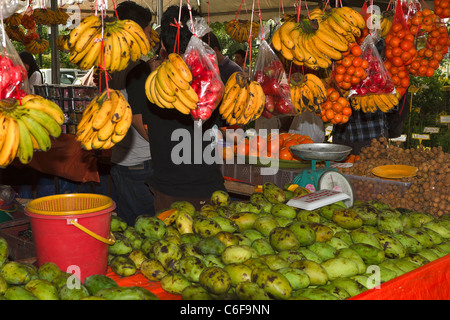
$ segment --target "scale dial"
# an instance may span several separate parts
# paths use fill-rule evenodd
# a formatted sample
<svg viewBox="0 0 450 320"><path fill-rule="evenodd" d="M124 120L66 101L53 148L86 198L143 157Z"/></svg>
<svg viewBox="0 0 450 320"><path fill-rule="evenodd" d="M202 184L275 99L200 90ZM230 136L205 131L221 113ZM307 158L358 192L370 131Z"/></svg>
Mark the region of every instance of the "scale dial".
<svg viewBox="0 0 450 320"><path fill-rule="evenodd" d="M339 172L330 170L323 173L320 177L317 186L318 190L322 190L324 189L329 190L333 190L343 192L351 197L343 202L348 208L352 206L354 201L354 197L352 188L349 182L345 176Z"/></svg>

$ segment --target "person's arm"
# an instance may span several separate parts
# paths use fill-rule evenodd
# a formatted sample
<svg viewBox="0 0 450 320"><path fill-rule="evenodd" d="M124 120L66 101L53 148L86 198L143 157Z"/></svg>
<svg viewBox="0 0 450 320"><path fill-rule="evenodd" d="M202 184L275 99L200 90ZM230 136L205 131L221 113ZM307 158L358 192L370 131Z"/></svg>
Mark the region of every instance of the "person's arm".
<svg viewBox="0 0 450 320"><path fill-rule="evenodd" d="M142 114L135 114L137 115L133 115L132 122L133 127L137 130L140 135L147 141L149 141L148 133L143 123L142 116Z"/></svg>

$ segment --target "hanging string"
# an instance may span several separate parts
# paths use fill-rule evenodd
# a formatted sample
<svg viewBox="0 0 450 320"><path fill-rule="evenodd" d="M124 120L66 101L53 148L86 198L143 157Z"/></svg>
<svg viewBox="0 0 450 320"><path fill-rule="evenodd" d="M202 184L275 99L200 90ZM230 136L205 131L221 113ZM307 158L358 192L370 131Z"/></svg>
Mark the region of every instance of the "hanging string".
<svg viewBox="0 0 450 320"><path fill-rule="evenodd" d="M237 12L236 12L234 21L236 21L239 15L240 15L240 10L241 12L242 5L244 1L245 0L241 0L241 2Z"/></svg>
<svg viewBox="0 0 450 320"><path fill-rule="evenodd" d="M177 29L174 46L173 51L173 52L178 53L179 53L180 46L179 45L180 37L180 33L181 23L174 18L174 23L172 23L169 25L177 28Z"/></svg>
<svg viewBox="0 0 450 320"><path fill-rule="evenodd" d="M298 3L297 17L297 21L298 23L300 19L301 9L301 0L299 0Z"/></svg>
<svg viewBox="0 0 450 320"><path fill-rule="evenodd" d="M192 25L192 34L195 36L197 36L195 30L193 18L192 13L192 8L190 2L190 0L187 0L187 3L190 16L190 20ZM182 2L182 1L183 0L179 1ZM180 8L181 10L181 5Z"/></svg>

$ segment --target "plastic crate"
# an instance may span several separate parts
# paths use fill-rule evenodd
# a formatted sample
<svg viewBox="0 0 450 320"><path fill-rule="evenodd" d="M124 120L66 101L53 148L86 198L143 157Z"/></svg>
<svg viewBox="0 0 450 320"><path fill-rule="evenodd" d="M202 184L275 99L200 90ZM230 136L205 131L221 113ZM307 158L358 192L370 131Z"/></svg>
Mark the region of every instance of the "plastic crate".
<svg viewBox="0 0 450 320"><path fill-rule="evenodd" d="M25 218L16 219L6 222L0 224L0 237L2 237L7 241L9 249L9 258L13 261L30 259L36 257L35 247L33 241L30 222L30 218L24 217Z"/></svg>
<svg viewBox="0 0 450 320"><path fill-rule="evenodd" d="M384 179L353 175L347 174L343 174L348 180L352 187L354 195L354 200L368 201L373 200L378 200L379 195L394 195L400 197L404 195L408 190L412 184L412 182L404 182L393 180L388 180Z"/></svg>

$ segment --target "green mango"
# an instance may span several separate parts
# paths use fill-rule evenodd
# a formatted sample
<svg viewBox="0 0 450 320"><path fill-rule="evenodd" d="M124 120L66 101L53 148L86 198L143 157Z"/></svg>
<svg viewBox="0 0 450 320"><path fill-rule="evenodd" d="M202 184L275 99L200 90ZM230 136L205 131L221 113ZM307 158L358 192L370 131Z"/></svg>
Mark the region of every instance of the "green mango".
<svg viewBox="0 0 450 320"><path fill-rule="evenodd" d="M271 211L272 215L276 216L285 217L291 219L292 219L296 218L297 214L295 209L294 208L283 203L277 203L272 206L272 210Z"/></svg>
<svg viewBox="0 0 450 320"><path fill-rule="evenodd" d="M378 264L382 262L385 258L385 254L384 250L380 249L368 244L362 243L355 243L357 244L352 244L349 248L354 250L355 251L360 255L363 260L365 264L369 265Z"/></svg>
<svg viewBox="0 0 450 320"><path fill-rule="evenodd" d="M320 209L315 209L315 210L308 211L310 210L302 210L298 211L296 218L299 221L304 222L308 222L320 223L321 219L319 212Z"/></svg>
<svg viewBox="0 0 450 320"><path fill-rule="evenodd" d="M442 238L447 239L449 239L450 237L450 229L444 226L446 224L442 222L444 221L438 220L431 220L431 221L424 223L422 227L428 230L431 230L439 234Z"/></svg>
<svg viewBox="0 0 450 320"><path fill-rule="evenodd" d="M204 288L198 284L191 284L191 285L185 288L184 289L181 294L183 300L213 300L213 298L209 292Z"/></svg>
<svg viewBox="0 0 450 320"><path fill-rule="evenodd" d="M251 203L256 206L259 206L261 209L260 213L271 213L272 207L272 203L265 199L262 193L253 193L250 197L250 203Z"/></svg>
<svg viewBox="0 0 450 320"><path fill-rule="evenodd" d="M284 275L277 271L266 268L255 268L252 271L251 280L257 284L257 285L265 290L271 298L281 300L285 300L290 298L292 293L292 288L288 280Z"/></svg>
<svg viewBox="0 0 450 320"><path fill-rule="evenodd" d="M253 257L253 258L258 256L256 250L249 246L245 245L233 245L224 249L221 256L222 260L224 264L238 263L242 263L249 259Z"/></svg>
<svg viewBox="0 0 450 320"><path fill-rule="evenodd" d="M269 236L270 232L275 228L280 226L278 222L274 217L270 215L271 216L260 216L255 220L254 224L254 228L264 236Z"/></svg>
<svg viewBox="0 0 450 320"><path fill-rule="evenodd" d="M263 184L263 192L264 198L273 204L282 203L286 202L286 196L285 191L277 186L273 183L269 182L267 182Z"/></svg>
<svg viewBox="0 0 450 320"><path fill-rule="evenodd" d="M202 287L206 289L209 293L217 295L226 293L230 289L231 285L231 279L228 273L223 269L219 267L206 267L201 273L199 277L199 282Z"/></svg>
<svg viewBox="0 0 450 320"><path fill-rule="evenodd" d="M85 278L83 284L86 288L91 296L93 296L100 290L108 288L114 288L119 286L117 282L111 278L105 275L99 274L95 274Z"/></svg>
<svg viewBox="0 0 450 320"><path fill-rule="evenodd" d="M386 267L382 266L379 265L380 277L380 282L383 283L384 283L393 279L399 276L399 274L395 271Z"/></svg>
<svg viewBox="0 0 450 320"><path fill-rule="evenodd" d="M334 233L332 229L329 227L323 224L319 223L309 223L310 227L315 231L316 238L315 241L320 242L325 242L329 240L333 237Z"/></svg>
<svg viewBox="0 0 450 320"><path fill-rule="evenodd" d="M370 205L371 205L380 210L389 209L390 209L390 206L387 204L381 201L377 200L372 200L365 202Z"/></svg>
<svg viewBox="0 0 450 320"><path fill-rule="evenodd" d="M339 231L341 232L337 232L332 236L335 238L337 238L343 241L349 246L354 243L353 242L350 233L345 231ZM359 229L361 229L360 227ZM356 230L358 230L357 228Z"/></svg>
<svg viewBox="0 0 450 320"><path fill-rule="evenodd" d="M124 232L128 226L127 222L121 217L120 217L116 215L111 215L110 230L112 232Z"/></svg>
<svg viewBox="0 0 450 320"><path fill-rule="evenodd" d="M305 298L309 300L339 300L339 298L335 295L331 293L327 290L323 288L319 287L315 288L306 288L295 291L293 295L296 299L300 297Z"/></svg>
<svg viewBox="0 0 450 320"><path fill-rule="evenodd" d="M138 291L142 293L144 297L144 300L160 300L157 296L157 295L150 291L142 287L138 286L134 286L130 287L133 288Z"/></svg>
<svg viewBox="0 0 450 320"><path fill-rule="evenodd" d="M146 296L144 292L137 288L139 287L131 286L133 287L114 287L102 289L98 291L95 295L97 297L103 298L107 300L145 300Z"/></svg>
<svg viewBox="0 0 450 320"><path fill-rule="evenodd" d="M226 265L225 264L222 260L221 256L213 255L210 254L208 255L203 256L203 260L205 264L205 267L218 267L222 268Z"/></svg>
<svg viewBox="0 0 450 320"><path fill-rule="evenodd" d="M72 288L65 284L59 290L59 296L61 300L79 300L84 297L90 296L89 292L85 286L81 284Z"/></svg>
<svg viewBox="0 0 450 320"><path fill-rule="evenodd" d="M239 240L234 233L229 232L225 231L221 231L214 235L215 239L216 238L220 241L225 245L225 247L232 245L237 245L239 244Z"/></svg>
<svg viewBox="0 0 450 320"><path fill-rule="evenodd" d="M399 233L403 232L404 229L402 220L397 216L379 216L377 220L377 227L380 232L393 233Z"/></svg>
<svg viewBox="0 0 450 320"><path fill-rule="evenodd" d="M233 221L228 218L220 216L216 216L211 218L219 225L221 230L224 231L233 233L234 232L238 231L239 229L238 225Z"/></svg>
<svg viewBox="0 0 450 320"><path fill-rule="evenodd" d="M375 233L379 232L378 228L375 226L368 225L364 225L359 228L360 229L371 233Z"/></svg>
<svg viewBox="0 0 450 320"><path fill-rule="evenodd" d="M403 246L405 248L406 254L414 253L419 251L423 248L421 244L418 240L411 236L404 233L395 233L393 234L392 234L396 239L400 241L400 242Z"/></svg>
<svg viewBox="0 0 450 320"><path fill-rule="evenodd" d="M427 213L419 212L412 212L408 214L408 215L410 219L412 228L417 228L421 227L425 224L431 221L434 221L435 219L433 215Z"/></svg>
<svg viewBox="0 0 450 320"><path fill-rule="evenodd" d="M222 230L218 222L217 222L212 218L205 217L199 216L195 216L194 218L192 227L194 232L204 238L213 236Z"/></svg>
<svg viewBox="0 0 450 320"><path fill-rule="evenodd" d="M434 247L427 249L430 250L434 252L439 258L443 257L448 254L442 250L438 247L436 247L438 246Z"/></svg>
<svg viewBox="0 0 450 320"><path fill-rule="evenodd" d="M153 250L153 246L156 241L158 241L158 239L152 238L144 238L141 246L140 250L142 250L145 255L150 258L154 258ZM180 238L181 240L181 237Z"/></svg>
<svg viewBox="0 0 450 320"><path fill-rule="evenodd" d="M435 252L430 249L432 248L427 248L429 249L424 249L418 252L417 254L423 257L429 261L431 262L432 261L436 260L440 258Z"/></svg>
<svg viewBox="0 0 450 320"><path fill-rule="evenodd" d="M14 261L9 261L4 263L0 271L0 275L5 279L8 284L13 285L18 285L25 284L30 281L33 277L33 273L28 266L23 263L18 262Z"/></svg>
<svg viewBox="0 0 450 320"><path fill-rule="evenodd" d="M123 233L116 232L112 234L114 235L115 240L114 244L108 246L108 253L115 255L126 255L132 252L133 248L131 242L128 238L123 235Z"/></svg>
<svg viewBox="0 0 450 320"><path fill-rule="evenodd" d="M108 300L106 299L101 297L91 296L87 296L80 299L81 300L92 300L96 301L101 300Z"/></svg>
<svg viewBox="0 0 450 320"><path fill-rule="evenodd" d="M336 210L343 209L342 205L334 203L321 207L319 210L319 214L324 218L331 221L332 219L333 212Z"/></svg>
<svg viewBox="0 0 450 320"><path fill-rule="evenodd" d="M269 236L269 240L272 247L277 251L289 250L298 248L300 245L300 243L293 231L292 231L287 227L276 227L270 232Z"/></svg>
<svg viewBox="0 0 450 320"><path fill-rule="evenodd" d="M251 247L256 250L257 254L260 256L268 254L273 254L276 252L275 251L272 247L269 242L266 238L261 238L253 241Z"/></svg>
<svg viewBox="0 0 450 320"><path fill-rule="evenodd" d="M44 262L38 269L38 275L40 279L43 279L51 282L59 275L60 275L62 271L60 269L55 263L51 262Z"/></svg>
<svg viewBox="0 0 450 320"><path fill-rule="evenodd" d="M287 226L295 235L299 243L299 246L307 246L313 244L316 240L316 234L313 228L306 222L297 221L293 221Z"/></svg>
<svg viewBox="0 0 450 320"><path fill-rule="evenodd" d="M244 245L251 246L252 240L245 236L243 233L236 232L233 234L237 237L238 241L238 245Z"/></svg>
<svg viewBox="0 0 450 320"><path fill-rule="evenodd" d="M308 275L303 271L299 269L289 267L285 267L278 270L282 275L284 275L289 282L293 290L297 290L301 289L306 288L310 285L310 280Z"/></svg>
<svg viewBox="0 0 450 320"><path fill-rule="evenodd" d="M242 264L238 263L240 264L230 264L226 265L223 269L227 272L230 278L231 284L232 287L236 287L240 282L247 281L251 281L252 268L248 265Z"/></svg>
<svg viewBox="0 0 450 320"><path fill-rule="evenodd" d="M256 240L265 238L265 236L257 230L255 229L249 229L242 231L242 234L249 239L252 243Z"/></svg>
<svg viewBox="0 0 450 320"><path fill-rule="evenodd" d="M382 208L378 214L379 217L395 217L399 218L401 216L401 212L393 208L384 208L383 210Z"/></svg>
<svg viewBox="0 0 450 320"><path fill-rule="evenodd" d="M151 281L159 281L168 273L165 269L164 267L158 260L154 259L147 259L141 264L141 268L140 271L144 277L145 277Z"/></svg>
<svg viewBox="0 0 450 320"><path fill-rule="evenodd" d="M71 273L61 272L61 274L57 276L51 281L58 291L58 293L62 286L64 286L70 280L68 279L73 277L73 275Z"/></svg>
<svg viewBox="0 0 450 320"><path fill-rule="evenodd" d="M401 258L405 256L406 254L406 250L400 241L395 237L391 234L380 232L373 235L376 237L385 253L385 257L393 259L394 258Z"/></svg>
<svg viewBox="0 0 450 320"><path fill-rule="evenodd" d="M346 277L344 278L338 278L331 281L331 284L341 288L347 292L351 297L353 297L367 290L367 288L355 280Z"/></svg>
<svg viewBox="0 0 450 320"><path fill-rule="evenodd" d="M0 269L7 260L9 255L9 247L7 241L2 237L0 237Z"/></svg>
<svg viewBox="0 0 450 320"><path fill-rule="evenodd" d="M204 262L201 258L194 256L185 256L180 260L179 271L180 273L191 282L197 282L199 281L199 277L201 273L206 266Z"/></svg>
<svg viewBox="0 0 450 320"><path fill-rule="evenodd" d="M221 255L226 246L224 243L214 236L210 236L205 238L204 238L197 243L196 246L199 251L204 255L208 254Z"/></svg>
<svg viewBox="0 0 450 320"><path fill-rule="evenodd" d="M9 286L6 280L0 275L0 296L3 296L8 288Z"/></svg>
<svg viewBox="0 0 450 320"><path fill-rule="evenodd" d="M213 192L211 196L210 203L214 206L220 207L221 206L227 206L231 203L231 199L229 194L225 191L221 190L217 190Z"/></svg>
<svg viewBox="0 0 450 320"><path fill-rule="evenodd" d="M160 282L161 287L167 292L179 295L184 289L190 285L191 285L191 282L184 276L180 273L171 273L173 274L168 274L161 279Z"/></svg>
<svg viewBox="0 0 450 320"><path fill-rule="evenodd" d="M447 253L450 253L450 242L448 241L446 242L444 242L440 244L436 245L436 247Z"/></svg>
<svg viewBox="0 0 450 320"><path fill-rule="evenodd" d="M259 218L259 214L252 212L238 212L233 214L228 218L232 221L237 225L240 232L241 232L245 230L254 228L255 221Z"/></svg>
<svg viewBox="0 0 450 320"><path fill-rule="evenodd" d="M354 209L348 208L350 209L340 209L334 210L332 216L332 220L339 226L345 229L356 229L362 226L363 220L359 216Z"/></svg>
<svg viewBox="0 0 450 320"><path fill-rule="evenodd" d="M440 234L433 230L428 228L422 227L418 229L421 229L427 233L431 238L434 246L435 245L442 243L444 240L444 239Z"/></svg>
<svg viewBox="0 0 450 320"><path fill-rule="evenodd" d="M142 236L138 233L134 227L128 226L126 230L123 233L124 236L130 240L131 245L133 249L141 249L142 244L143 240Z"/></svg>
<svg viewBox="0 0 450 320"><path fill-rule="evenodd" d="M158 218L154 216L145 215L141 215L136 218L136 221L134 227L137 232L143 237L145 238L162 239L166 236L167 232L167 226Z"/></svg>
<svg viewBox="0 0 450 320"><path fill-rule="evenodd" d="M6 291L4 295L4 296L7 300L40 300L30 292L23 287L21 286L10 286Z"/></svg>
<svg viewBox="0 0 450 320"><path fill-rule="evenodd" d="M349 231L339 226L335 223L331 221L325 220L327 221L322 221L321 224L328 227L332 230L333 236L338 232L347 231Z"/></svg>
<svg viewBox="0 0 450 320"><path fill-rule="evenodd" d="M401 259L408 261L409 261L418 265L418 266L422 266L430 262L428 259L423 256L418 254L419 253L413 253Z"/></svg>
<svg viewBox="0 0 450 320"><path fill-rule="evenodd" d="M362 274L367 271L366 270L366 265L364 261L360 255L354 250L350 248L341 248L343 249L339 249L336 253L336 258L346 258L351 260L356 263L356 264L358 268L358 274Z"/></svg>
<svg viewBox="0 0 450 320"><path fill-rule="evenodd" d="M179 261L183 255L179 246L167 240L163 239L156 242L153 247L153 252L156 260L160 262L166 270L171 271L178 271Z"/></svg>
<svg viewBox="0 0 450 320"><path fill-rule="evenodd" d="M340 239L341 238L335 237L333 236L331 239L325 242L326 244L330 245L337 250L341 249L342 248L346 248L349 246L345 241Z"/></svg>
<svg viewBox="0 0 450 320"><path fill-rule="evenodd" d="M393 259L393 263L400 269L405 273L409 272L419 267L419 265L410 261L406 260L404 259L406 258L403 258L399 259Z"/></svg>
<svg viewBox="0 0 450 320"><path fill-rule="evenodd" d="M190 243L194 244L201 240L203 238L199 235L194 233L185 233L180 235L180 239L181 239L183 243Z"/></svg>
<svg viewBox="0 0 450 320"><path fill-rule="evenodd" d="M179 200L179 201L172 202L171 206L170 204L170 209L178 209L178 210L187 212L189 215L194 216L196 211L195 206L191 203L188 201L183 200Z"/></svg>
<svg viewBox="0 0 450 320"><path fill-rule="evenodd" d="M260 258L259 257L257 258L251 258L245 261L243 264L250 267L252 270L256 268L262 268L266 267L268 268L267 264Z"/></svg>
<svg viewBox="0 0 450 320"><path fill-rule="evenodd" d="M433 246L433 241L430 235L422 228L412 227L414 228L409 228L404 230L404 234L408 235L416 239L420 243L423 248L429 248Z"/></svg>
<svg viewBox="0 0 450 320"><path fill-rule="evenodd" d="M367 225L376 226L377 224L377 216L379 215L380 211L380 210L373 206L367 203L362 203L364 204L354 205L353 208L356 212L361 218L363 222L363 225Z"/></svg>
<svg viewBox="0 0 450 320"><path fill-rule="evenodd" d="M290 263L297 260L301 260L306 259L304 255L298 251L296 250L283 250L278 253L278 257L279 256L286 261Z"/></svg>
<svg viewBox="0 0 450 320"><path fill-rule="evenodd" d="M137 269L135 263L127 256L123 256L119 255L121 256L115 256L111 261L110 266L113 272L118 275L123 277L130 276L136 273Z"/></svg>
<svg viewBox="0 0 450 320"><path fill-rule="evenodd" d="M361 228L351 230L350 234L352 242L353 243L365 243L381 249L380 243L373 233L367 231Z"/></svg>
<svg viewBox="0 0 450 320"><path fill-rule="evenodd" d="M148 258L142 250L138 249L134 249L128 256L133 262L137 270L139 270L143 261L147 260Z"/></svg>
<svg viewBox="0 0 450 320"><path fill-rule="evenodd" d="M259 205L255 205L251 203L247 202L239 201L234 201L227 207L230 208L233 213L240 213L247 212L259 214L261 210L261 208Z"/></svg>
<svg viewBox="0 0 450 320"><path fill-rule="evenodd" d="M241 281L243 282L239 282L236 286L236 290L235 290L237 295L240 300L270 300L270 298L267 292L255 283L250 281Z"/></svg>
<svg viewBox="0 0 450 320"><path fill-rule="evenodd" d="M275 218L277 221L279 225L279 226L284 227L285 227L291 223L294 220L286 217L276 216L275 217Z"/></svg>
<svg viewBox="0 0 450 320"><path fill-rule="evenodd" d="M328 275L328 279L331 281L338 278L343 277L348 277L356 275L359 273L358 266L353 260L346 258L338 257L340 258L332 258L325 261L320 265L324 268Z"/></svg>
<svg viewBox="0 0 450 320"><path fill-rule="evenodd" d="M396 261L396 259L386 259L381 263L378 265L381 266L385 268L393 271L399 276L405 273L405 271L398 267L394 261Z"/></svg>
<svg viewBox="0 0 450 320"><path fill-rule="evenodd" d="M336 297L340 300L345 300L349 298L350 298L350 294L346 291L340 287L331 284L327 284L322 286L317 287L317 288L326 290L327 291Z"/></svg>
<svg viewBox="0 0 450 320"><path fill-rule="evenodd" d="M267 254L265 255L261 255L259 258L272 270L278 270L289 266L289 262L288 262L276 254Z"/></svg>
<svg viewBox="0 0 450 320"><path fill-rule="evenodd" d="M25 289L30 292L40 300L59 300L58 291L56 288L50 281L42 279L35 279L30 281L25 285Z"/></svg>
<svg viewBox="0 0 450 320"><path fill-rule="evenodd" d="M357 275L349 276L350 279L354 280L359 283L366 288L370 288L375 287L370 283L369 282L370 280L369 275L371 274L359 274Z"/></svg>
<svg viewBox="0 0 450 320"><path fill-rule="evenodd" d="M330 245L325 242L316 242L306 248L310 250L315 253L324 261L329 259L334 258L337 251L334 247Z"/></svg>
<svg viewBox="0 0 450 320"><path fill-rule="evenodd" d="M328 280L328 275L325 269L318 263L314 261L308 260L298 260L291 263L288 267L299 269L306 273L309 277L311 286L318 286L327 284Z"/></svg>
<svg viewBox="0 0 450 320"><path fill-rule="evenodd" d="M310 250L306 247L301 247L296 250L299 252L308 260L315 261L313 262L321 263L323 260L318 254Z"/></svg>
<svg viewBox="0 0 450 320"><path fill-rule="evenodd" d="M402 223L403 227L403 229L410 228L412 227L412 223L410 218L407 214L403 214L399 217Z"/></svg>

